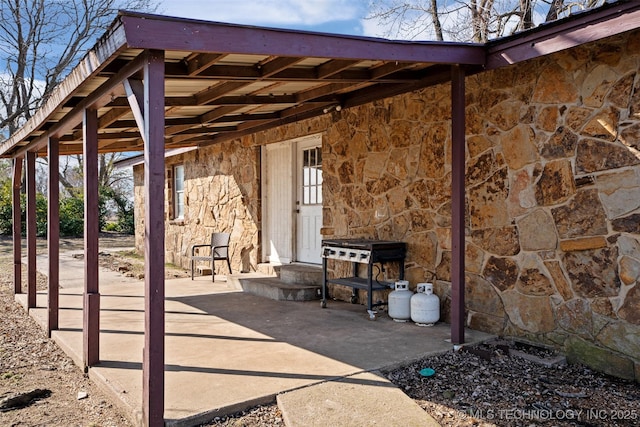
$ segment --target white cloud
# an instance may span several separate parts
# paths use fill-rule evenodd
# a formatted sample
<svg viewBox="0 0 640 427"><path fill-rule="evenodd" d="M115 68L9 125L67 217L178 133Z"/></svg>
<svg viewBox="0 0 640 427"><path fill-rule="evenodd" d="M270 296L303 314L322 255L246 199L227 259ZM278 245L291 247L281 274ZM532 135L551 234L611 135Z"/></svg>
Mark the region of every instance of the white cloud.
<svg viewBox="0 0 640 427"><path fill-rule="evenodd" d="M159 6L159 12L166 15L233 23L259 25L316 25L332 21L360 19L366 11L366 2L350 0L254 0L250 1L236 0L166 0Z"/></svg>
<svg viewBox="0 0 640 427"><path fill-rule="evenodd" d="M386 26L382 25L378 18L371 18L369 19L361 19L361 23L363 31L363 35L373 37L384 37L387 30Z"/></svg>

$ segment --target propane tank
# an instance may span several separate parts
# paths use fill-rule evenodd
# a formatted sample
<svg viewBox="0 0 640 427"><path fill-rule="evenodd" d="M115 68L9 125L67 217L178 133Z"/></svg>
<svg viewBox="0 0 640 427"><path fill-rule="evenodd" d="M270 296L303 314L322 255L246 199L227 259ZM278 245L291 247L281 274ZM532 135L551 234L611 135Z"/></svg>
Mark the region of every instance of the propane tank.
<svg viewBox="0 0 640 427"><path fill-rule="evenodd" d="M388 297L388 314L395 322L405 322L411 318L411 308L410 304L413 293L409 289L409 282L405 280L400 280L395 283L395 290L390 293Z"/></svg>
<svg viewBox="0 0 640 427"><path fill-rule="evenodd" d="M417 286L417 292L412 296L410 301L411 319L413 321L420 326L432 326L439 320L440 314L440 304L438 296L433 293L433 283L419 283Z"/></svg>

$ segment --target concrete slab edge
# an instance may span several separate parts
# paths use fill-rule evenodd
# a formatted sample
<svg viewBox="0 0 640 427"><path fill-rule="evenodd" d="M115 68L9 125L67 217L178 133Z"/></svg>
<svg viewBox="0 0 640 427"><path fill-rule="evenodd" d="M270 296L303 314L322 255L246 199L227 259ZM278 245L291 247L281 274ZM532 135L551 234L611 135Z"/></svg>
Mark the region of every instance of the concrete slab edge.
<svg viewBox="0 0 640 427"><path fill-rule="evenodd" d="M74 351L73 347L69 346L65 341L65 340L59 337L60 333L59 331L52 331L52 335L51 338L62 350L74 363L79 369L84 370L84 366L83 355L78 353Z"/></svg>
<svg viewBox="0 0 640 427"><path fill-rule="evenodd" d="M414 358L399 360L393 363L390 363L368 372L381 372L396 369L409 364L417 362L425 358L441 355L451 351L457 351L466 346L474 346L496 338L494 335L485 337L469 341L461 345L451 345L450 349L440 350L433 350L424 353L418 357ZM449 342L449 339L444 341ZM366 372L368 371L361 371Z"/></svg>
<svg viewBox="0 0 640 427"><path fill-rule="evenodd" d="M223 417L249 409L256 406L265 405L275 403L277 395L271 394L242 402L233 404L227 406L177 419L173 419L165 418L165 427L190 427L195 426L209 422L213 420L217 417Z"/></svg>
<svg viewBox="0 0 640 427"><path fill-rule="evenodd" d="M212 410L196 414L186 417L178 419L165 419L165 427L190 427L212 421L217 417L222 417L231 415L257 406L277 403L277 396L284 393L288 393L327 382L337 381L347 376L336 376L320 381L314 383L288 389L275 394L269 394L245 401L236 403Z"/></svg>
<svg viewBox="0 0 640 427"><path fill-rule="evenodd" d="M109 380L101 374L99 367L93 367L88 370L89 377L108 398L115 405L120 409L128 420L135 426L144 426L142 409L133 404L127 398L124 387L116 382Z"/></svg>

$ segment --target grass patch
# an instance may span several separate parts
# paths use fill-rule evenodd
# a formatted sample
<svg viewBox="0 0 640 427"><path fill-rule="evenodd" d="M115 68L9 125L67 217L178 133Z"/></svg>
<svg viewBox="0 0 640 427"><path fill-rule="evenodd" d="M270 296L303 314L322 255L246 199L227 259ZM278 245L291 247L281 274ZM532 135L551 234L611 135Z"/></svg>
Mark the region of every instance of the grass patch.
<svg viewBox="0 0 640 427"><path fill-rule="evenodd" d="M10 372L4 372L0 377L3 380L12 380L10 379L16 380L20 380L21 377L20 374L14 372L8 371Z"/></svg>

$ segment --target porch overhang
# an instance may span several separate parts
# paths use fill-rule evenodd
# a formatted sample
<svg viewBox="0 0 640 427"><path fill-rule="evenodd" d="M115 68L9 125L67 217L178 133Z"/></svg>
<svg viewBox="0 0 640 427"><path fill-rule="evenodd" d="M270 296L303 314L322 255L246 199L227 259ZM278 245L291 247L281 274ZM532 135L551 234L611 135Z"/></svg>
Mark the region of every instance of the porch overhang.
<svg viewBox="0 0 640 427"><path fill-rule="evenodd" d="M166 149L213 144L323 114L328 106L352 107L387 97L451 81L450 65L462 66L468 74L512 64L608 37L635 29L640 21L640 3L632 1L621 1L487 44L439 42L412 42L236 25L122 11L102 38L27 123L8 139L0 144L0 157L15 158L30 150L45 156L48 137L59 138L61 155L82 153L82 112L85 107L98 108L99 152L142 151L142 139L128 101L125 80L140 80L143 50L165 50L165 145Z"/></svg>
<svg viewBox="0 0 640 427"><path fill-rule="evenodd" d="M35 114L22 128L0 145L0 157L14 158L14 210L19 212L19 193L16 188L22 160L26 156L28 181L33 188L35 156L81 154L95 157L98 152L144 151L145 177L145 300L144 411L147 425L162 425L164 350L163 342L164 328L164 152L171 149L207 146L320 115L333 107L349 108L434 85L451 82L452 171L452 344L464 342L465 75L542 56L635 29L640 21L640 1L615 3L543 29L486 44L407 42L243 26L134 13L121 12L108 31ZM99 325L90 323L99 317L99 293L97 287L97 230L85 234L85 276L86 296L91 296L85 332L86 362L91 365L99 355ZM35 271L35 225L30 225L27 239L29 272ZM14 213L14 259L19 261L20 217ZM85 187L95 191L97 183L94 173L85 173ZM85 206L85 217L97 222L96 203ZM29 274L29 293L35 289L35 274ZM20 281L20 264L14 266L14 279ZM35 212L35 197L28 198L28 208ZM49 262L57 262L57 252L50 252ZM32 213L27 224L36 224Z"/></svg>
<svg viewBox="0 0 640 427"><path fill-rule="evenodd" d="M48 137L59 138L61 155L81 153L82 149L82 111L89 107L98 109L99 152L142 151L142 139L130 101L130 88L141 81L142 55L145 50L161 50L165 52L165 145L167 149L212 144L322 114L327 107L338 105L347 108L450 80L449 64L460 64L480 70L485 62L484 46L476 44L392 41L380 39L253 27L166 17L128 12L121 12L107 33L62 83L38 112L21 129L0 145L0 156L11 157L33 150L44 156Z"/></svg>

